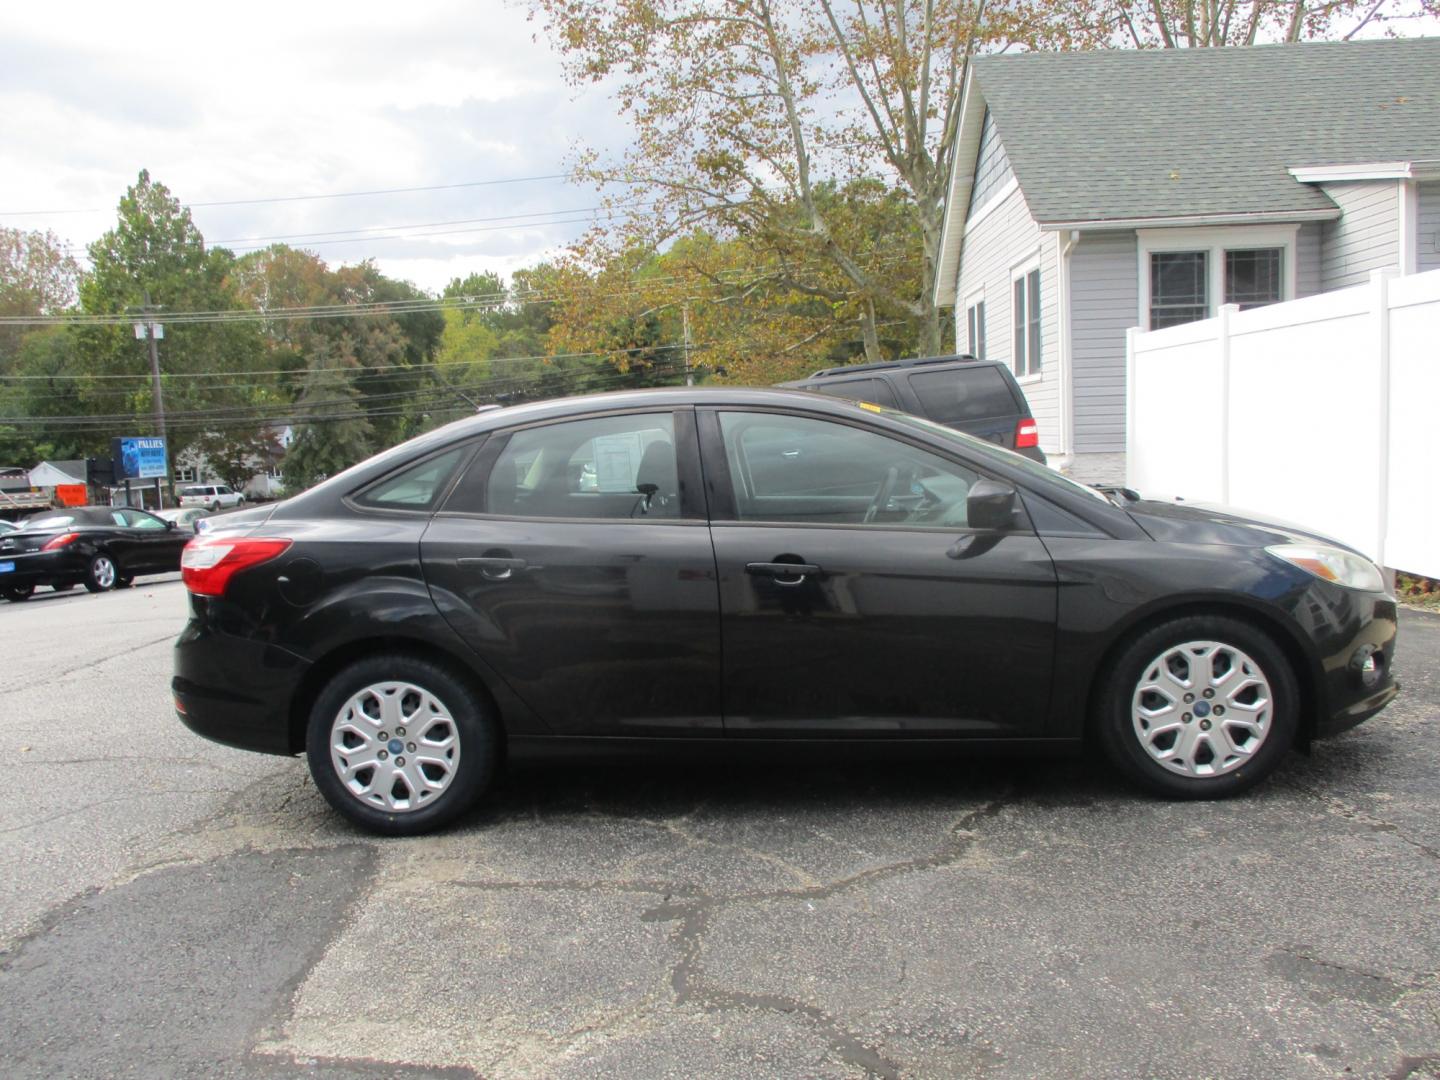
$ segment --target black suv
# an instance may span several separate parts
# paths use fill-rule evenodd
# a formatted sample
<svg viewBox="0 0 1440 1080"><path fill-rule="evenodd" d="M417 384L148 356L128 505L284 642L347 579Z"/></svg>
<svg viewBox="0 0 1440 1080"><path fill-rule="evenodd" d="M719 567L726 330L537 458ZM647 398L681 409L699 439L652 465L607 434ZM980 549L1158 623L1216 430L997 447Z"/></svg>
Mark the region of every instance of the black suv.
<svg viewBox="0 0 1440 1080"><path fill-rule="evenodd" d="M936 422L988 440L1045 465L1047 458L1038 445L1038 428L1024 394L1008 368L1001 362L980 360L966 354L840 366L817 371L806 378L779 385L855 400L861 400L922 416Z"/></svg>

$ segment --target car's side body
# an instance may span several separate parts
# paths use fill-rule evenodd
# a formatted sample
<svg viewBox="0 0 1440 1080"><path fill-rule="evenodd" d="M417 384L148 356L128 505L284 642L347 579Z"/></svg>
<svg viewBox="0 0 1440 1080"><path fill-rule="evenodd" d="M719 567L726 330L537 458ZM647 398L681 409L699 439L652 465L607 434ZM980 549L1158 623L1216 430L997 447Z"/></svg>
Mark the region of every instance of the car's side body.
<svg viewBox="0 0 1440 1080"><path fill-rule="evenodd" d="M1263 629L1291 661L1303 695L1303 738L1360 722L1395 696L1388 670L1395 630L1394 599L1330 585L1262 550L1305 534L1212 514L1184 529L1163 504L1115 505L1017 457L934 439L916 424L844 401L773 391L695 390L612 395L488 412L395 449L278 506L229 514L215 528L292 542L282 557L237 574L222 597L192 596L191 619L177 643L174 691L184 721L201 735L274 754L301 751L309 709L332 675L364 656L400 652L432 658L462 674L491 702L509 740L626 739L874 739L1060 749L1082 741L1100 677L1120 648L1146 628L1187 613L1229 614ZM1003 530L743 520L736 507L747 473L809 450L791 445L773 456L758 425L754 457L740 459L724 425L793 417L860 431L944 460L1020 493L1012 522ZM663 416L675 449L674 499L659 517L600 519L516 511L466 499L467 478L497 476L524 435L581 418L599 422L640 414ZM450 472L430 506L366 506L364 492L418 462L443 459ZM1382 659L1386 680L1364 687L1348 660L1364 650ZM589 475L576 471L565 497L591 491Z"/></svg>

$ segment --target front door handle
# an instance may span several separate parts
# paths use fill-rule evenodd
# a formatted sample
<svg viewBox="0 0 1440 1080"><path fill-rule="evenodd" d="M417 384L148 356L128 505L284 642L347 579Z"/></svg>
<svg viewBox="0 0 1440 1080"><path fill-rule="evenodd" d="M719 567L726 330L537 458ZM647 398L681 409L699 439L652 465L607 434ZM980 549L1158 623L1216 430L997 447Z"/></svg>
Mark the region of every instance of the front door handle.
<svg viewBox="0 0 1440 1080"><path fill-rule="evenodd" d="M746 572L752 575L772 577L776 584L784 586L799 586L808 575L819 575L823 572L821 566L814 564L790 562L756 562L746 564Z"/></svg>
<svg viewBox="0 0 1440 1080"><path fill-rule="evenodd" d="M529 565L526 559L504 556L460 557L456 562L460 568L471 569L479 569L484 577L490 580L501 581L509 579L516 570L523 570Z"/></svg>

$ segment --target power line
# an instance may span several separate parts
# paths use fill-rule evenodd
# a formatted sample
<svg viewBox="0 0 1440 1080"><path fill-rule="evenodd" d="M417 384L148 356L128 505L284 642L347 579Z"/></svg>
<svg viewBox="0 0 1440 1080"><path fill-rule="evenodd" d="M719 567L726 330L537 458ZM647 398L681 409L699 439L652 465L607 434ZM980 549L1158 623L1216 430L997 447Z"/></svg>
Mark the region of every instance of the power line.
<svg viewBox="0 0 1440 1080"><path fill-rule="evenodd" d="M545 181L570 178L568 173L471 181L448 184L345 192L275 196L244 199L204 201L185 204L190 208L235 206L364 197L410 193L428 192ZM109 212L113 207L98 208L75 208L17 211L0 211L0 217L41 216Z"/></svg>

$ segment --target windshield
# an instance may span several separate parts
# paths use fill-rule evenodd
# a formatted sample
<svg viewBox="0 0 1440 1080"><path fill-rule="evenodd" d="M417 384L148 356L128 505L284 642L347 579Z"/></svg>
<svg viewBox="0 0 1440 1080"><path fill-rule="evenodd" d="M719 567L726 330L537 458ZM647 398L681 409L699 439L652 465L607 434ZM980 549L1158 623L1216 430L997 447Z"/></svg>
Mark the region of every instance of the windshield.
<svg viewBox="0 0 1440 1080"><path fill-rule="evenodd" d="M1110 505L1112 500L1096 489L1069 479L1053 469L1014 452L984 440L920 417L870 404L865 402L861 407L962 446L967 450L991 457L1003 456L1004 464L1023 470L1029 477L1042 485L1061 490L1083 494Z"/></svg>

